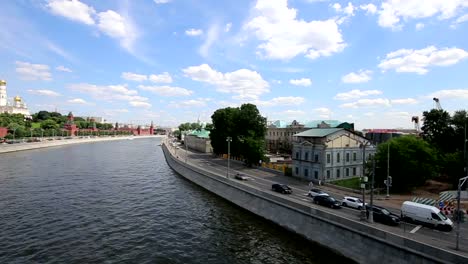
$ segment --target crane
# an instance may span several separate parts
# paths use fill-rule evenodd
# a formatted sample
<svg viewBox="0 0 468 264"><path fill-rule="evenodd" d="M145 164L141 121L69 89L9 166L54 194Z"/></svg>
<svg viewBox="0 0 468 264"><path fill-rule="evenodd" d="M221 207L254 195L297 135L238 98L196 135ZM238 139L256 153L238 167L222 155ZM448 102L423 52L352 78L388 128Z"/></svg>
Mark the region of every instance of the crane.
<svg viewBox="0 0 468 264"><path fill-rule="evenodd" d="M413 116L411 120L413 123L414 121L414 127L417 132L421 131L420 130L419 120L419 116Z"/></svg>
<svg viewBox="0 0 468 264"><path fill-rule="evenodd" d="M435 108L438 110L442 110L441 104L440 103L439 98L435 98L434 96L433 100L435 103Z"/></svg>

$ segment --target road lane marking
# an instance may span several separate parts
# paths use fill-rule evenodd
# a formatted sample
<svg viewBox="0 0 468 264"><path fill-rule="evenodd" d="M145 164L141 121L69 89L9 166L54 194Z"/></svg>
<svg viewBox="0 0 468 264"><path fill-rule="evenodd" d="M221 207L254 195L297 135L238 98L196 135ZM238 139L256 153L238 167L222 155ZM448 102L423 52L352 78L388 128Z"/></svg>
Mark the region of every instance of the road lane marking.
<svg viewBox="0 0 468 264"><path fill-rule="evenodd" d="M414 233L418 231L418 230L423 226L420 225L416 226L412 231L411 229L410 233Z"/></svg>

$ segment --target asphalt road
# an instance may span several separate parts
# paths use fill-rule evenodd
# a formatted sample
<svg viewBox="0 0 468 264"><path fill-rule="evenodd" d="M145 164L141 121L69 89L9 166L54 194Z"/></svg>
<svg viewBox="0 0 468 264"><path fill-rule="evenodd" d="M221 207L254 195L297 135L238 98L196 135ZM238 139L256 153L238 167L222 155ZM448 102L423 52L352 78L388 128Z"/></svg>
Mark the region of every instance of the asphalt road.
<svg viewBox="0 0 468 264"><path fill-rule="evenodd" d="M456 230L457 226L455 222L454 229L450 232L444 232L425 227L407 223L402 223L398 226L389 226L378 223L371 223L361 220L360 211L351 208L343 207L340 209L333 209L313 204L311 198L307 197L307 193L309 189L307 182L297 179L258 169L248 168L241 163L236 161L230 161L230 179L237 181L233 176L237 173L242 173L251 178L246 181L241 181L245 184L270 191L272 183L281 183L286 184L292 188L293 192L291 195L287 195L287 198L302 203L306 203L310 206L316 208L357 221L361 221L362 223L406 237L449 250L454 250L456 242ZM185 156L186 152L182 145L180 148L172 147L176 157L183 161L224 177L227 177L227 160L218 158L214 158L211 154L204 154L188 151L187 160ZM463 223L460 225L459 248L459 253L468 256L468 223ZM344 196L356 196L356 194L347 194L343 195L343 191L339 190L333 191L328 186L326 192L336 199L341 201ZM390 211L400 216L400 208L393 208L385 207ZM374 204L379 205L379 201L374 201ZM283 194L276 193L278 196Z"/></svg>

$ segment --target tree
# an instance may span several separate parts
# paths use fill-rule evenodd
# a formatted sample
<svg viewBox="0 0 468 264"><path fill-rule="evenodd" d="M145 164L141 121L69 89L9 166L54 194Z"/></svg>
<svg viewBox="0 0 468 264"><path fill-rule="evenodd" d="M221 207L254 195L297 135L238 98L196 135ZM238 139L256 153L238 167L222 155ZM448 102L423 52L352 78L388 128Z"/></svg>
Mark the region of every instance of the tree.
<svg viewBox="0 0 468 264"><path fill-rule="evenodd" d="M179 131L188 131L192 128L191 127L190 123L187 122L187 123L180 124L178 128L179 128Z"/></svg>
<svg viewBox="0 0 468 264"><path fill-rule="evenodd" d="M58 127L57 123L54 120L50 119L48 120L44 120L46 121L41 122L41 128L44 129L57 129Z"/></svg>
<svg viewBox="0 0 468 264"><path fill-rule="evenodd" d="M223 154L227 153L227 146L226 137L232 137L231 148L231 155L243 158L248 165L256 164L261 160L265 160L264 138L266 131L266 119L261 116L256 106L252 104L244 104L239 108L232 108L230 107L216 110L212 117L212 128L210 134L210 138L214 153L219 154Z"/></svg>
<svg viewBox="0 0 468 264"><path fill-rule="evenodd" d="M452 120L449 113L443 110L432 109L431 111L423 111L423 117L424 124L422 127L422 137L428 142L443 152L451 152L455 150L456 144L453 139L455 132L452 126L451 127Z"/></svg>
<svg viewBox="0 0 468 264"><path fill-rule="evenodd" d="M399 191L410 191L415 187L423 185L427 179L431 179L436 176L437 166L437 157L436 152L432 146L427 142L415 136L401 136L379 145L376 154L376 183L383 183L387 176L387 149L390 143L390 175L393 179L393 183L392 190Z"/></svg>

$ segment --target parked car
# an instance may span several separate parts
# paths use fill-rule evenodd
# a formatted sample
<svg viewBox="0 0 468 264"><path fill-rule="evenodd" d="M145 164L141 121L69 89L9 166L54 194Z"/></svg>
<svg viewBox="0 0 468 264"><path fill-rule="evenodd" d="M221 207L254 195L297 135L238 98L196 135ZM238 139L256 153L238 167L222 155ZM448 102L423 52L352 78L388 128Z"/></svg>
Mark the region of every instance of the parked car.
<svg viewBox="0 0 468 264"><path fill-rule="evenodd" d="M234 179L243 180L247 180L250 178L245 175L240 173L237 173L234 177L236 178Z"/></svg>
<svg viewBox="0 0 468 264"><path fill-rule="evenodd" d="M284 184L274 184L273 183L272 188L273 191L285 194L290 194L292 193L292 189L288 186Z"/></svg>
<svg viewBox="0 0 468 264"><path fill-rule="evenodd" d="M354 197L349 197L347 196L343 198L342 202L342 206L347 207L355 208L356 209L361 210L363 207L363 202L361 199ZM366 204L367 206L367 203Z"/></svg>
<svg viewBox="0 0 468 264"><path fill-rule="evenodd" d="M307 195L310 197L314 197L319 195L328 196L330 196L327 193L321 190L316 188L311 188L313 189L310 189Z"/></svg>
<svg viewBox="0 0 468 264"><path fill-rule="evenodd" d="M384 208L379 206L374 205L372 206L373 218L374 222L378 222L389 225L399 225L400 221L400 217L397 215L390 212L386 209ZM369 218L369 213L371 209L371 206L367 205L366 204L366 208L367 218Z"/></svg>
<svg viewBox="0 0 468 264"><path fill-rule="evenodd" d="M444 231L451 231L453 227L453 222L448 218L437 208L433 206L406 201L402 204L401 211L401 218L406 221L411 222L419 223Z"/></svg>
<svg viewBox="0 0 468 264"><path fill-rule="evenodd" d="M337 208L341 208L341 204L339 201L332 197L328 195L317 195L313 198L313 202L316 204L329 207L339 209Z"/></svg>

